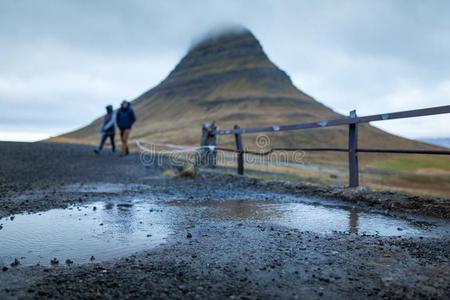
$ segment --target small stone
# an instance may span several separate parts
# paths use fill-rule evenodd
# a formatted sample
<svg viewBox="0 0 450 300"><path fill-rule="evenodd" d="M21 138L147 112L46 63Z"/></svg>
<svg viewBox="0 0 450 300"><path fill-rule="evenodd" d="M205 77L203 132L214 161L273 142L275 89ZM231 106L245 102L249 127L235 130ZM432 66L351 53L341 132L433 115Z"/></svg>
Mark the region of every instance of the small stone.
<svg viewBox="0 0 450 300"><path fill-rule="evenodd" d="M97 207L95 206L93 206L93 211L96 211L97 209Z"/></svg>
<svg viewBox="0 0 450 300"><path fill-rule="evenodd" d="M192 235L189 231L186 236L188 239L192 238Z"/></svg>
<svg viewBox="0 0 450 300"><path fill-rule="evenodd" d="M16 267L21 264L20 263L20 262L16 257L14 260L10 265L12 267Z"/></svg>
<svg viewBox="0 0 450 300"><path fill-rule="evenodd" d="M396 229L399 231L403 231L403 229L399 227Z"/></svg>
<svg viewBox="0 0 450 300"><path fill-rule="evenodd" d="M330 279L323 277L319 277L319 280L323 282L329 283L330 281Z"/></svg>
<svg viewBox="0 0 450 300"><path fill-rule="evenodd" d="M59 260L56 258L54 258L50 261L51 265L58 265L59 264Z"/></svg>
<svg viewBox="0 0 450 300"><path fill-rule="evenodd" d="M8 267L4 266L2 269L3 272L6 272L8 269Z"/></svg>

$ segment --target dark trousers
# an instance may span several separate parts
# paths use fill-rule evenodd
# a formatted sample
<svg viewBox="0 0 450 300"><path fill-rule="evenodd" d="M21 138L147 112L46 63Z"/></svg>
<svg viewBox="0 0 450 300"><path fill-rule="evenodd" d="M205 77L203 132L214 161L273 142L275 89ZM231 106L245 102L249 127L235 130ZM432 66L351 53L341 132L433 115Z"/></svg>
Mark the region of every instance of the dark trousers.
<svg viewBox="0 0 450 300"><path fill-rule="evenodd" d="M114 134L107 133L103 133L101 139L100 144L98 149L100 152L103 148L104 144L109 136L110 139L113 153L114 151L115 153L115 134L113 133Z"/></svg>

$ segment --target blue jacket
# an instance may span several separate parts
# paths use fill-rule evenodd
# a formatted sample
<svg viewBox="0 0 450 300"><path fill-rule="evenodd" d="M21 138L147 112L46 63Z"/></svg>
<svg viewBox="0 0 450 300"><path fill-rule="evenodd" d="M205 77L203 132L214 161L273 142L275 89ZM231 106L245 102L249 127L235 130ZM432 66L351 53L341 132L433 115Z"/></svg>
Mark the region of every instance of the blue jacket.
<svg viewBox="0 0 450 300"><path fill-rule="evenodd" d="M136 120L136 117L134 112L132 108L131 109L131 104L129 104L127 109L120 108L117 112L116 116L116 120L117 126L121 129L130 129L133 125Z"/></svg>

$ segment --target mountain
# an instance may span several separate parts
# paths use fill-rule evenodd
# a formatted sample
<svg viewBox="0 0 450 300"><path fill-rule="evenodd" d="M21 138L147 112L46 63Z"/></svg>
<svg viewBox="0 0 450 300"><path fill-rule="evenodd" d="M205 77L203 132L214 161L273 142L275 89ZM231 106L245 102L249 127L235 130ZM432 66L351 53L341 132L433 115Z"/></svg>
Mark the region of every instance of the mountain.
<svg viewBox="0 0 450 300"><path fill-rule="evenodd" d="M264 125L298 123L338 118L342 116L294 86L289 76L281 70L268 58L259 42L251 32L245 29L230 31L206 38L193 46L164 80L159 84L134 100L133 105L139 119L132 133L132 139L142 139L147 141L185 145L199 145L202 122L215 120L220 128L228 128L238 123L241 127ZM270 134L272 145L282 147L330 146L347 146L347 127L333 127L327 128ZM429 145L395 136L368 125L362 125L360 132L360 145L365 147L418 148L431 148ZM101 118L83 128L51 139L50 141L78 143L97 143ZM246 136L244 141L246 146L255 149L255 136ZM221 137L221 144L230 146L233 142L233 137ZM358 109L358 103L354 103L354 107Z"/></svg>

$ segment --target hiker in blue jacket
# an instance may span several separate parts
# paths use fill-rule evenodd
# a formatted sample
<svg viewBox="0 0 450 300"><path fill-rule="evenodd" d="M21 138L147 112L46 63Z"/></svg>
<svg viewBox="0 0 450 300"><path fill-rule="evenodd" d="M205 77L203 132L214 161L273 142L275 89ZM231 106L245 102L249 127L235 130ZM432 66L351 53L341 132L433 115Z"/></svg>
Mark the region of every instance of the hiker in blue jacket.
<svg viewBox="0 0 450 300"><path fill-rule="evenodd" d="M125 100L121 104L121 106L116 115L116 121L118 126L120 130L120 134L122 143L122 151L121 156L127 155L129 154L128 141L131 129L136 120L136 117L131 105L132 104Z"/></svg>
<svg viewBox="0 0 450 300"><path fill-rule="evenodd" d="M97 154L98 154L102 151L104 144L108 138L109 138L111 142L112 152L115 152L115 118L112 105L107 105L106 108L107 113L104 118L103 123L100 130L102 135L101 138L100 144L98 148L93 151Z"/></svg>

